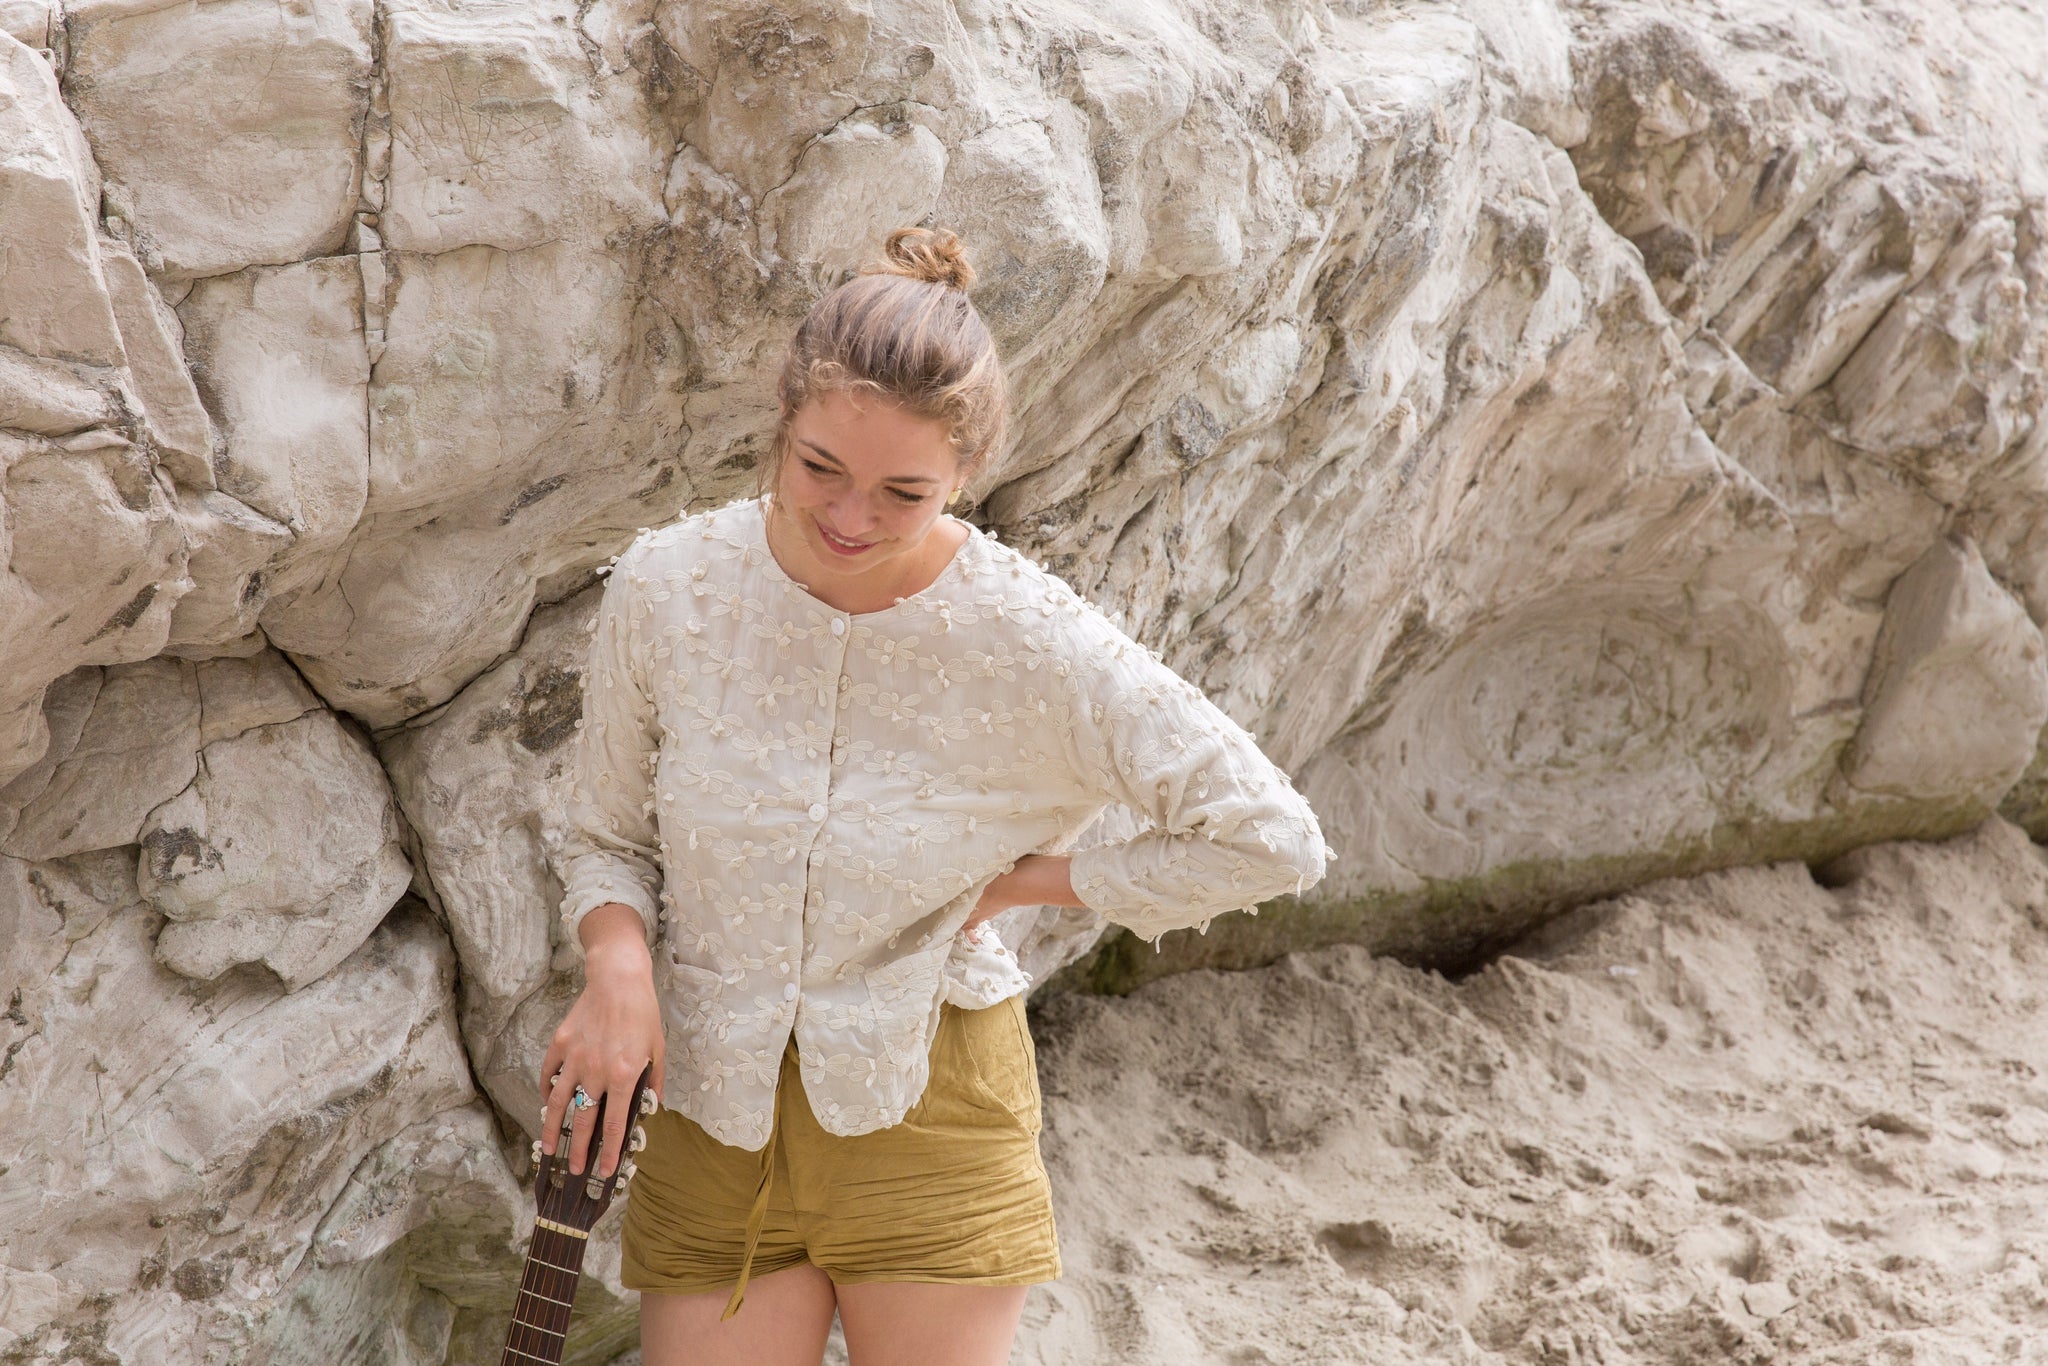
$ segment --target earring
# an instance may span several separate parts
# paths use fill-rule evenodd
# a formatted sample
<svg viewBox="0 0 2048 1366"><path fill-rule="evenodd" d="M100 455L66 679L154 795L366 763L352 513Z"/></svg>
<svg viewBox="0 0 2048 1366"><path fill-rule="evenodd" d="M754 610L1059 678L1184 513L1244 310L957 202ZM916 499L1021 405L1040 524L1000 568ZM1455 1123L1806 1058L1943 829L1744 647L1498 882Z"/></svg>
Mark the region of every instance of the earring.
<svg viewBox="0 0 2048 1366"><path fill-rule="evenodd" d="M956 488L947 500L947 505L950 506L957 504L961 496L962 490L956 487Z"/></svg>

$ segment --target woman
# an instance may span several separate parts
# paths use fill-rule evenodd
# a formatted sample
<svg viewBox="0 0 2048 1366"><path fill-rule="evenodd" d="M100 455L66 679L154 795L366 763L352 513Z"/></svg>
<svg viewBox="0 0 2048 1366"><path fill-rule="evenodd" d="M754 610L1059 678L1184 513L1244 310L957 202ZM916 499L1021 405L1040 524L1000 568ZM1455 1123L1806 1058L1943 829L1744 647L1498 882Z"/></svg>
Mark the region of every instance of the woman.
<svg viewBox="0 0 2048 1366"><path fill-rule="evenodd" d="M1149 937L1315 883L1327 855L1314 814L1238 725L1044 569L944 511L986 467L1004 432L1005 389L993 342L965 294L972 274L953 235L906 228L888 237L885 263L822 298L793 336L779 385L780 418L759 495L644 534L614 562L593 637L566 855L564 917L586 956L585 989L554 1037L542 1070L549 1152L565 1109L575 1106L572 1152L584 1151L591 1096L611 1095L600 1173L614 1169L633 1082L650 1059L663 1086L623 1228L625 1284L640 1291L645 1366L817 1363L836 1308L854 1365L1006 1362L1028 1286L1060 1274L1049 1194L1038 1152L1039 1096L1022 1002L1028 979L984 922L1009 906L1089 906ZM1061 854L1109 803L1125 803L1152 825L1127 843Z"/></svg>

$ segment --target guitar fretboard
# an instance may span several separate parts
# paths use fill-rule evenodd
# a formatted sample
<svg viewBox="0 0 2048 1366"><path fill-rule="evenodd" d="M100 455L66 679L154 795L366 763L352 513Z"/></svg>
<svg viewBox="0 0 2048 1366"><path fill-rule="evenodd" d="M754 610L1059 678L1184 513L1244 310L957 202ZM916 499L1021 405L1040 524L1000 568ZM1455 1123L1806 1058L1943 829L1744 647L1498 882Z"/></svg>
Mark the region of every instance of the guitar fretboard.
<svg viewBox="0 0 2048 1366"><path fill-rule="evenodd" d="M501 1366L561 1366L566 1336L588 1236L543 1219L535 1225Z"/></svg>

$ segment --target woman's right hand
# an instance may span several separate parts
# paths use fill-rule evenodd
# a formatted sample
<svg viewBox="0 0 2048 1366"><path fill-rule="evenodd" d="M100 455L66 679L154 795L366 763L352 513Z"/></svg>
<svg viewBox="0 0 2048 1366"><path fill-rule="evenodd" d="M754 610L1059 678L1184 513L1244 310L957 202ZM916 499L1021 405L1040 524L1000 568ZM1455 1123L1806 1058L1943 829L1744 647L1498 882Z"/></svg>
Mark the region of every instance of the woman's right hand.
<svg viewBox="0 0 2048 1366"><path fill-rule="evenodd" d="M541 1140L544 1153L554 1153L563 1117L579 1084L594 1101L600 1094L606 1098L604 1135L596 1174L608 1178L617 1167L628 1128L634 1119L634 1089L643 1069L651 1062L656 1095L662 1086L665 1043L641 914L629 906L612 902L589 911L578 927L585 954L585 987L552 1038L541 1067L540 1088L546 1105ZM575 1111L570 1141L570 1172L580 1176L596 1109L595 1104Z"/></svg>

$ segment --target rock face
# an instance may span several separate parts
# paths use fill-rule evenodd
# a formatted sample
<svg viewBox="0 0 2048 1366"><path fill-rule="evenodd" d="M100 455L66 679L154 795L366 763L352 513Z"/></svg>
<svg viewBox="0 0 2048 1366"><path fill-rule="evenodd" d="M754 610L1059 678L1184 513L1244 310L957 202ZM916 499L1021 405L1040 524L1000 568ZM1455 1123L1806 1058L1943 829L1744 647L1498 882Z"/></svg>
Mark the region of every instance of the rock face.
<svg viewBox="0 0 2048 1366"><path fill-rule="evenodd" d="M227 1360L271 1318L362 1155L408 1127L461 1108L474 1094L447 998L454 966L443 934L418 908L391 917L331 973L292 995L260 976L236 975L199 985L169 973L154 960L158 916L136 896L130 852L110 851L53 863L0 859L0 894L8 911L6 1094L14 1122L0 1142L12 1178L0 1207L6 1231L7 1360L87 1360L95 1348L117 1360Z"/></svg>
<svg viewBox="0 0 2048 1366"><path fill-rule="evenodd" d="M152 5L0 0L0 869L0 931L19 990L0 1023L0 1099L28 1196L0 1211L0 1313L18 1359L480 1359L520 1232L514 1189L537 1051L577 987L546 854L596 569L638 529L745 491L762 442L780 344L809 301L871 256L886 229L928 217L966 235L1016 392L1013 451L974 493L976 519L1051 563L1255 731L1316 805L1340 858L1314 896L1142 950L1077 913L1016 912L1005 929L1036 976L1118 989L1158 973L1340 939L1441 962L1468 958L1567 904L1660 876L1958 831L1996 810L2048 836L2047 536L2048 12L1973 0L1890 10L1475 0L1404 6L1129 0L1078 8L652 0ZM61 1178L89 1116L54 1067L176 1140L93 1150L113 1199L82 1207ZM199 1047L236 1090L225 1128L205 1087L151 1081ZM589 1355L611 1350L627 1323L598 1256Z"/></svg>

